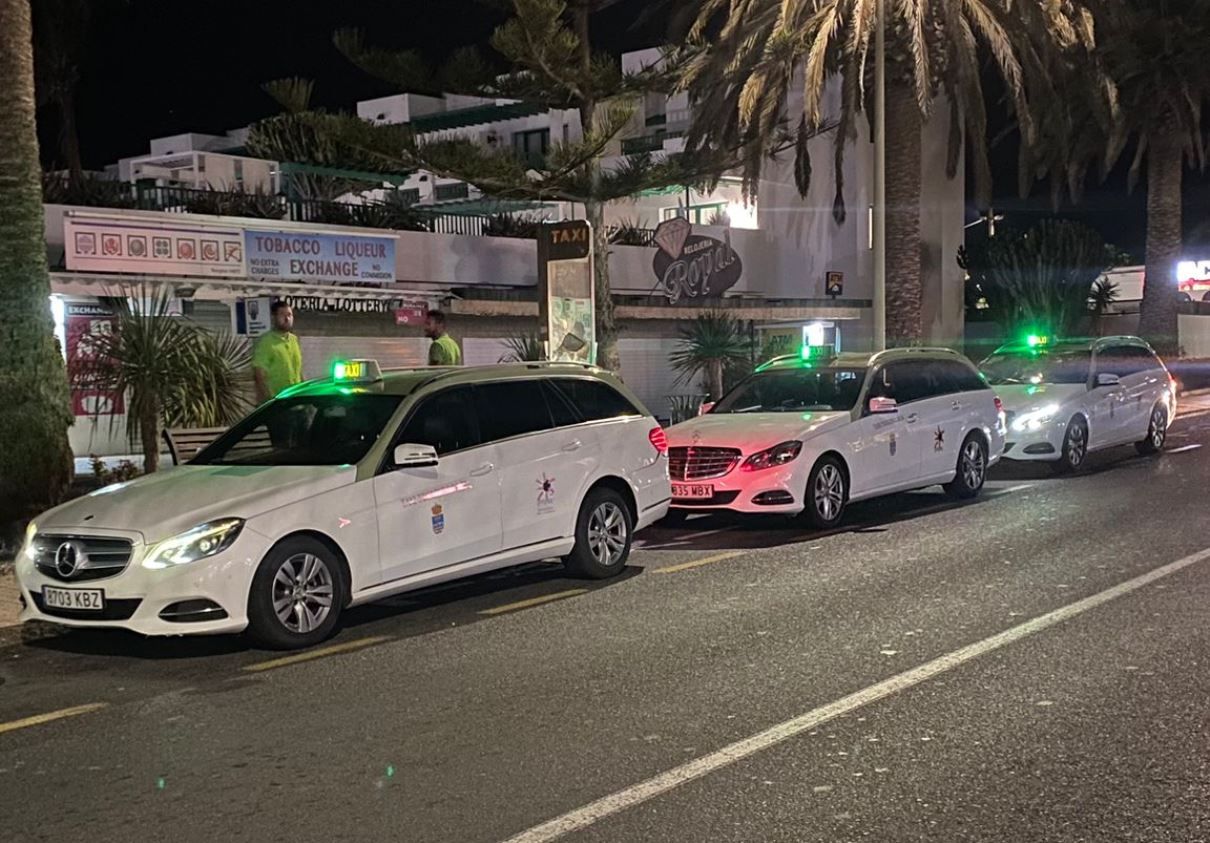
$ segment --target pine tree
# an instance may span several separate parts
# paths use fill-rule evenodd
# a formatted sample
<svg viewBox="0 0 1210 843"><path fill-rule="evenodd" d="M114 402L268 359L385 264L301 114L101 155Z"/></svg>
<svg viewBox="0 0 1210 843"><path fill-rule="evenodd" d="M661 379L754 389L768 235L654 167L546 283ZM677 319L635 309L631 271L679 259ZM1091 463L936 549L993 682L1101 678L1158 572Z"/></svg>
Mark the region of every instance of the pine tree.
<svg viewBox="0 0 1210 843"><path fill-rule="evenodd" d="M464 139L419 141L407 126L377 126L346 116L312 114L310 118L363 152L396 162L401 169L421 168L440 176L468 182L494 198L582 203L594 237L598 363L618 370L617 333L608 273L608 232L604 223L605 203L653 188L711 182L733 165L725 151L670 155L657 160L648 154L626 156L617 167L602 168L602 158L611 142L627 128L644 94L672 89L675 69L665 66L624 75L616 58L592 48L591 17L619 0L511 0L513 16L496 30L490 44L509 65L504 74L493 74L488 63L474 50L462 50L440 71L433 71L413 52L391 52L368 45L359 31L344 30L335 34L336 45L356 66L409 92L449 92L518 100L554 109L576 110L580 118L583 136L577 141L553 142L543 161L523 160L509 150L493 150Z"/></svg>

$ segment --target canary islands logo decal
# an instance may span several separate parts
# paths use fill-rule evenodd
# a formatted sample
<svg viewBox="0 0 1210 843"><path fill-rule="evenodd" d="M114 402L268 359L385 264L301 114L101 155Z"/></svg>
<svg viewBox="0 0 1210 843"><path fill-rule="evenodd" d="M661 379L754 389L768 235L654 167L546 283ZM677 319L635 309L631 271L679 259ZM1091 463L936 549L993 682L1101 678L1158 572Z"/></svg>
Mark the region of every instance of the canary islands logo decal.
<svg viewBox="0 0 1210 843"><path fill-rule="evenodd" d="M889 451L891 456L895 456L897 452L897 439L896 434L892 433L889 438Z"/></svg>
<svg viewBox="0 0 1210 843"><path fill-rule="evenodd" d="M945 432L943 428L939 426L935 432L934 445L934 450L937 452L941 452L945 449L944 438Z"/></svg>
<svg viewBox="0 0 1210 843"><path fill-rule="evenodd" d="M431 509L431 520L432 530L435 535L439 535L444 531L445 523L445 518L442 505L438 504L434 504Z"/></svg>

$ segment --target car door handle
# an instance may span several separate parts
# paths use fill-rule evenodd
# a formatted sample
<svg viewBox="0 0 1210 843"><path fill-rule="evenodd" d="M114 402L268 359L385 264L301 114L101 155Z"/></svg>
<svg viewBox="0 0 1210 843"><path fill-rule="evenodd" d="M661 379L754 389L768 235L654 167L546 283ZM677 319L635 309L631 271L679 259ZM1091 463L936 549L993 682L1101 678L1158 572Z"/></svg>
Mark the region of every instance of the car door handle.
<svg viewBox="0 0 1210 843"><path fill-rule="evenodd" d="M563 445L562 450L565 452L573 452L579 450L582 446L582 442L579 440L574 440Z"/></svg>
<svg viewBox="0 0 1210 843"><path fill-rule="evenodd" d="M481 477L490 474L494 469L494 465L491 463L486 463L471 471L471 477Z"/></svg>
<svg viewBox="0 0 1210 843"><path fill-rule="evenodd" d="M906 417L905 421L909 424L915 424L918 420L918 414L912 413Z"/></svg>
<svg viewBox="0 0 1210 843"><path fill-rule="evenodd" d="M951 406L953 410L960 410L964 407L960 402L954 401Z"/></svg>

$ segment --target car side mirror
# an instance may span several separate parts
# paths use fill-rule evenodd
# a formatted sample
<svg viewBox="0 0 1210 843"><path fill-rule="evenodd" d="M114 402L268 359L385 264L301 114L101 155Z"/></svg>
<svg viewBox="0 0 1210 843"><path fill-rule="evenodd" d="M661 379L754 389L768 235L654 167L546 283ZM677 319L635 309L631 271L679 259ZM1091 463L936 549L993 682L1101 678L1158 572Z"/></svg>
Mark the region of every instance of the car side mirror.
<svg viewBox="0 0 1210 843"><path fill-rule="evenodd" d="M899 412L896 399L887 397L874 397L869 399L868 410L871 415L882 414L891 414Z"/></svg>
<svg viewBox="0 0 1210 843"><path fill-rule="evenodd" d="M1120 383L1120 378L1118 375L1110 373L1101 373L1097 375L1096 382L1096 386L1101 387L1118 386Z"/></svg>
<svg viewBox="0 0 1210 843"><path fill-rule="evenodd" d="M394 464L396 468L411 468L432 467L438 465L438 454L433 446L418 444L399 444L394 451Z"/></svg>
<svg viewBox="0 0 1210 843"><path fill-rule="evenodd" d="M707 402L703 402L699 407L698 415L700 416L709 413L715 406L717 402L709 401Z"/></svg>

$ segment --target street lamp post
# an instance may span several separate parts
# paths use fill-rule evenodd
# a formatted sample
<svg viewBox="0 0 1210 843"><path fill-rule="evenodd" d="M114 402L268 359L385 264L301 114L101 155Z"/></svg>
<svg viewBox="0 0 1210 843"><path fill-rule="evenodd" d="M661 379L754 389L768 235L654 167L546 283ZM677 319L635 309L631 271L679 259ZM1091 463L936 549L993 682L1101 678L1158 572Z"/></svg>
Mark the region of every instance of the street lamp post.
<svg viewBox="0 0 1210 843"><path fill-rule="evenodd" d="M874 215L874 238L873 341L875 351L886 349L886 99L885 58L885 0L876 0L875 58Z"/></svg>

